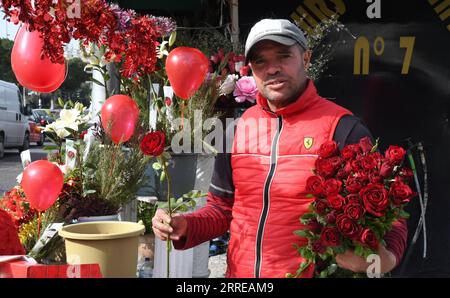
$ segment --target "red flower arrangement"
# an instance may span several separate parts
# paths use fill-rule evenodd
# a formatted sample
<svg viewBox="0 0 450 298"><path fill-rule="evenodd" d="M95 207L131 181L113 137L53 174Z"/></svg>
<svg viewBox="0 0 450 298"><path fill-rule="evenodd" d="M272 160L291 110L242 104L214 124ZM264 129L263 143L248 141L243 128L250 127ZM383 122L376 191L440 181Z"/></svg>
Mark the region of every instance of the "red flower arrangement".
<svg viewBox="0 0 450 298"><path fill-rule="evenodd" d="M307 238L307 246L295 247L304 259L295 275L288 273L288 277L298 276L312 264L316 266L316 274L322 277L333 275L337 267L334 259L336 255L344 252L348 249L353 249L355 254L365 258L376 252L386 233L392 229L392 225L396 220L409 217L404 210L405 205L416 195L408 185L413 173L409 168L401 167L406 152L403 148L391 145L383 155L377 151L377 143L374 147L368 137L360 140L359 144L346 145L340 152L336 143L332 141L324 143L319 150L319 156L315 165L315 175L308 178L306 184L306 189L310 198L314 199L310 206L310 211L302 216L300 220L305 225L307 229L295 231L296 235Z"/></svg>
<svg viewBox="0 0 450 298"><path fill-rule="evenodd" d="M25 224L33 220L37 212L29 206L29 203L25 196L24 192L20 186L16 186L6 193L0 201L0 209L4 210L9 214L12 219L17 230L19 229L21 225Z"/></svg>
<svg viewBox="0 0 450 298"><path fill-rule="evenodd" d="M109 4L103 0L84 0L77 8L75 3L63 1L44 0L34 1L34 6L31 1L5 0L2 2L5 13L9 20L17 24L20 20L28 25L31 31L37 30L41 35L44 41L43 54L50 58L53 63L64 63L64 50L63 45L69 42L71 38L82 40L84 44L93 43L106 48L105 57L106 61L122 62L121 74L126 77L135 79L143 75L154 71L156 62L156 47L160 43L156 40L160 37L169 35L171 31L175 30L175 23L168 18L149 16L139 16L132 10L124 11L114 4Z"/></svg>

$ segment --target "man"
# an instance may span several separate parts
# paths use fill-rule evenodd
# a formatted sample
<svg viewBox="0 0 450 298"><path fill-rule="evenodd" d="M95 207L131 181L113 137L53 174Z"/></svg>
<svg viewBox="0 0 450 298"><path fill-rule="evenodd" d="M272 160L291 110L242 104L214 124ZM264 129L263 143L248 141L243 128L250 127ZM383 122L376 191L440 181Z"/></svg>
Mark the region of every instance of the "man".
<svg viewBox="0 0 450 298"><path fill-rule="evenodd" d="M176 216L171 219L163 210L158 210L153 219L153 229L156 235L165 241L170 236L176 249L187 249L223 234L230 229L230 239L227 258L227 277L284 277L287 272L295 273L301 259L292 244L305 245L305 241L292 233L303 227L298 218L307 211L311 199L306 198L305 182L314 167L318 149L323 142L334 139L342 147L347 144L356 143L364 136L370 136L368 129L349 111L319 96L312 81L305 74L311 58L304 35L298 27L287 20L265 19L257 23L250 31L245 48L245 56L252 70L258 90L257 104L244 113L237 126L232 152L218 155L206 206L194 213ZM380 245L379 252L382 272L389 272L399 263L406 244L406 227L404 222L397 222L385 239L387 247ZM357 272L365 272L369 264L350 250L336 257L339 266ZM302 276L311 278L313 271L312 265ZM259 120L268 120L269 125L259 125Z"/></svg>

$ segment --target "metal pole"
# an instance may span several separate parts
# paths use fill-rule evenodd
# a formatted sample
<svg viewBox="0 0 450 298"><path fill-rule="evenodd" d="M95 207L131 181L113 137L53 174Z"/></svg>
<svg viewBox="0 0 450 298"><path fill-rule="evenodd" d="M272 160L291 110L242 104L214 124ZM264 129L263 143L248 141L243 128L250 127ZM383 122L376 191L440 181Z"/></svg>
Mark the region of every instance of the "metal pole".
<svg viewBox="0 0 450 298"><path fill-rule="evenodd" d="M237 51L239 47L239 32L240 34L239 25L238 4L238 0L230 0L230 8L231 14L230 12L231 18L231 37L233 45L233 51Z"/></svg>

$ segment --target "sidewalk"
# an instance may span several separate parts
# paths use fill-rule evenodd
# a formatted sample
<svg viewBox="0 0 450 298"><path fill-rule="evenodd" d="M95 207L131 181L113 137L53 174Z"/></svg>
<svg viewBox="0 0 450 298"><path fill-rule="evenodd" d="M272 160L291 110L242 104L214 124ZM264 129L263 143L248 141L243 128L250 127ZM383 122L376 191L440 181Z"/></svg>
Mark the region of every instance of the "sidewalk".
<svg viewBox="0 0 450 298"><path fill-rule="evenodd" d="M208 267L210 271L210 275L209 278L224 278L227 266L226 263L226 253L225 253L210 257L209 258L209 263Z"/></svg>

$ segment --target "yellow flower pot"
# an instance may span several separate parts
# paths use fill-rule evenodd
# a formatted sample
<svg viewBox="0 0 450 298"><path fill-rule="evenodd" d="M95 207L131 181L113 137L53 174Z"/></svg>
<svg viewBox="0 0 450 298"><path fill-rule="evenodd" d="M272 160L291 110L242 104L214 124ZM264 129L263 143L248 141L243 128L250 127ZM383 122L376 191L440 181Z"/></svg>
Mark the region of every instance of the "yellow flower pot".
<svg viewBox="0 0 450 298"><path fill-rule="evenodd" d="M139 236L145 232L144 225L128 222L100 221L102 222L92 222L69 225L64 227L59 231L59 235L65 239L67 263L73 265L98 263L100 267L103 277L136 277L137 258L138 250Z"/></svg>

